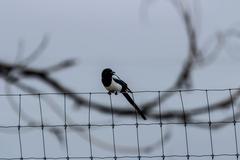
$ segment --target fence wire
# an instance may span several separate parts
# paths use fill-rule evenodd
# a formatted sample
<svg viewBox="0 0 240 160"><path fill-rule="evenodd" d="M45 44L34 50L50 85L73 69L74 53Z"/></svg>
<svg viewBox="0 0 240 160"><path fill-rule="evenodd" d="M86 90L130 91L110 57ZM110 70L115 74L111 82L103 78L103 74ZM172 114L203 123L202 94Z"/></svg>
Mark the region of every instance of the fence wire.
<svg viewBox="0 0 240 160"><path fill-rule="evenodd" d="M128 116L124 122L119 122L118 117L114 113L115 107L113 101L113 96L101 92L83 93L49 93L27 94L1 94L0 98L13 97L18 98L18 122L14 125L7 125L0 122L0 134L3 135L7 129L13 129L18 138L18 140L11 145L18 146L19 152L19 156L15 157L9 152L8 154L2 154L1 151L5 148L11 150L11 146L6 146L8 139L6 139L0 143L0 160L8 160L41 159L45 160L48 159L91 159L89 160L98 159L139 159L196 159L239 159L239 131L240 129L238 117L236 116L239 111L237 102L233 100L232 91L238 91L238 89L212 89L206 90L197 89L193 90L159 91L147 91L133 92L132 97L136 100L136 95L141 93L144 96L151 93L158 96L158 104L154 111L159 113L159 119L155 121L150 118L144 122L136 113L134 120L129 120ZM46 122L43 110L42 96L59 95L63 97L63 102L59 102L63 104L63 124L51 124ZM88 97L88 108L86 112L88 122L71 124L67 121L71 117L70 110L67 101L68 94L79 94ZM201 92L204 96L204 100L207 107L207 119L199 121L185 119L185 115L189 108L183 94L194 94L197 92ZM228 94L231 100L230 108L232 116L232 120L226 121L220 121L214 120L216 115L212 114L211 107L211 99L209 95L211 92ZM180 100L179 107L180 105L179 112L183 112L184 120L182 121L176 121L166 120L162 118L164 104L162 101L161 94L165 92L174 92ZM99 95L109 96L108 102L111 110L111 118L107 123L93 122L93 117L92 112L94 112L91 108L93 101L93 96L95 97ZM38 100L38 107L40 115L40 123L38 124L30 123L22 124L23 113L23 97L28 97L29 96L35 96ZM71 154L71 148L73 148L69 142L71 138L70 132L77 127L87 129L87 144L80 144L79 153L84 147L84 150L88 150L87 156L78 156ZM39 155L27 156L28 152L23 144L26 140L22 138L25 133L22 131L26 128L42 132L38 138L41 142L41 146L29 146L32 147L36 147L42 150L41 156ZM107 138L105 137L112 145L112 149L108 155L104 154L95 153L96 143L96 134L94 134L96 128L103 128L105 127L109 127L111 132ZM64 144L64 153L60 156L54 156L54 148L47 147L52 141L51 139L47 138L49 129L53 129L55 128L60 128L63 130ZM126 148L124 149L128 150L128 145L134 146L136 152L132 154L118 150L119 142L117 140L119 135L118 133L119 129L115 127L130 127L135 130L133 136L127 137L129 140L129 144L125 144ZM139 127L149 126L153 127L155 137L151 137L154 139L159 138L159 145L155 146L155 148L160 148L152 154L147 152L142 152L142 148L148 140L144 140L148 137L153 135L144 134L144 130ZM183 129L184 136L179 136L181 128L171 132L176 135L176 139L180 139L184 141L184 143L179 144L178 141L169 142L165 137L167 126L176 125ZM217 141L213 138L217 134L213 127L214 125L225 124L232 127L225 127L221 128L222 132L221 138ZM226 152L222 149L226 145L224 139L229 136L235 141L227 148L231 148L231 152ZM199 144L202 138L208 139L208 145L197 147L199 146L191 146L193 140L195 141L199 139ZM200 129L205 130L209 133L203 135L196 130L192 131L191 127L204 125L208 127ZM177 152L177 154L172 150L168 143L172 143L177 148L184 150L184 153ZM198 154L192 151L194 147L198 149ZM134 145L131 141L134 137L136 142ZM29 137L28 141L34 141L34 138ZM210 149L207 152L203 151L205 147ZM131 129L127 128L124 132L128 133ZM98 114L99 118L106 115ZM100 137L106 133L103 132ZM51 151L51 155L47 154ZM233 134L229 135L231 131ZM2 108L6 106L1 106Z"/></svg>

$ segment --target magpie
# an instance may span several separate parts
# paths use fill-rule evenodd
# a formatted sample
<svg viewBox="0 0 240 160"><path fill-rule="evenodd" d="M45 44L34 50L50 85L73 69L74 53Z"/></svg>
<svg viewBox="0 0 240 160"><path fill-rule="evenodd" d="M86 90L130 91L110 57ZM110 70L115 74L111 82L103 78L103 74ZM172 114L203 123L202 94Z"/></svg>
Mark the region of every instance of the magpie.
<svg viewBox="0 0 240 160"><path fill-rule="evenodd" d="M128 101L135 109L141 116L145 121L146 119L146 118L142 111L139 108L135 103L131 97L129 96L128 92L132 93L132 92L128 87L128 85L117 76L114 71L113 71L109 68L107 68L102 71L102 82L104 86L108 91L108 94L111 95L111 93L115 93L116 96L118 92L122 93L123 95ZM113 77L116 76L117 78Z"/></svg>

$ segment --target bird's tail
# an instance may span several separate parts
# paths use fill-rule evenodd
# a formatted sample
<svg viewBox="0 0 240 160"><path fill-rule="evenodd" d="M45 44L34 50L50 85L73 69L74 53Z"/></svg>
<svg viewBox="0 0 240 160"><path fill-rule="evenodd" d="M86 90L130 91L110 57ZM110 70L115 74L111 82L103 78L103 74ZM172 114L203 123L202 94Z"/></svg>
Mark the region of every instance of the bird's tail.
<svg viewBox="0 0 240 160"><path fill-rule="evenodd" d="M124 95L124 96L128 101L135 109L138 113L139 114L140 114L143 119L146 120L146 118L144 114L143 113L135 103L131 97L130 97L128 93L124 92L121 93Z"/></svg>

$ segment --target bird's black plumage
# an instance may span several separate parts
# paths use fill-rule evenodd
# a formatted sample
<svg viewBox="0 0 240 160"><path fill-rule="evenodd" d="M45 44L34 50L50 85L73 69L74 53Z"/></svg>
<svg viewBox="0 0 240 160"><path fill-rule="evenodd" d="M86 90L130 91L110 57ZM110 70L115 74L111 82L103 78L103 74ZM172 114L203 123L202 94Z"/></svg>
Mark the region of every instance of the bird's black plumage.
<svg viewBox="0 0 240 160"><path fill-rule="evenodd" d="M107 68L103 70L102 73L102 82L105 87L107 87L111 85L112 80L112 76L114 73L111 69Z"/></svg>
<svg viewBox="0 0 240 160"><path fill-rule="evenodd" d="M131 92L131 93L133 92L129 89L127 84L117 76L118 78L118 79L113 77L113 75L116 73L109 68L107 68L103 70L102 75L102 82L104 86L109 92L109 93L113 92L117 93L117 91L120 91L123 95L128 101L135 109L141 117L145 120L146 120L146 118L142 111L139 108L127 92ZM120 88L121 86L121 90Z"/></svg>
<svg viewBox="0 0 240 160"><path fill-rule="evenodd" d="M123 81L119 79L113 78L112 78L114 81L122 86L122 88L121 92L128 92L126 91L132 92L128 87L126 83Z"/></svg>
<svg viewBox="0 0 240 160"><path fill-rule="evenodd" d="M145 121L146 119L146 118L144 114L143 113L135 103L132 98L131 98L127 92L122 92L122 93L124 96L128 101L135 109L138 113L140 116L141 114L141 116Z"/></svg>

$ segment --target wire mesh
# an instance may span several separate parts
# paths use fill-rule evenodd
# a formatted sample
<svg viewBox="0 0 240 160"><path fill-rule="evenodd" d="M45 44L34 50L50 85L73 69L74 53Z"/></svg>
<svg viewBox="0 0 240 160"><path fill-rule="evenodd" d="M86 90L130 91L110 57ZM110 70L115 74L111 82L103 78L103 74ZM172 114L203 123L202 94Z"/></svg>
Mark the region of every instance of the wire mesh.
<svg viewBox="0 0 240 160"><path fill-rule="evenodd" d="M183 159L239 159L239 128L240 130L239 112L240 112L237 99L233 96L233 92L240 91L237 89L212 89L204 90L197 89L193 90L157 91L146 91L134 92L132 96L135 102L144 101L149 94L153 94L157 99L157 104L152 112L158 115L157 119L150 118L152 113L145 114L148 118L145 122L136 114L132 117L128 115L115 115L115 109L119 105L115 100L117 96L99 92L85 93L49 93L27 94L1 94L0 97L3 105L1 107L0 112L4 112L4 107L9 107L2 101L8 97L14 97L17 102L17 123L9 125L6 121L0 123L0 159L8 160L41 159L45 160L48 159L115 159ZM62 108L62 122L54 124L47 122L50 120L43 104L44 97L58 95L58 102ZM87 119L85 122L69 120L75 111L69 104L68 94L78 94L87 98L89 103L85 111L80 110L77 112L82 112ZM32 113L33 117L40 117L37 123L28 122L23 123L25 112L23 102L32 96L38 101L37 106L39 113ZM221 108L219 105L220 114L215 113L213 102L223 98L222 94L227 95L231 102L229 107ZM98 98L102 100L103 105L109 103L111 111L110 115L99 112L90 107L95 103ZM192 120L187 117L195 106L191 105L199 102L204 103L208 111L205 113L192 113ZM63 143L59 143L60 148L61 155L56 152L54 147L48 147L55 139L49 135L50 130L55 137L63 137ZM177 112L183 115L183 120L163 117L164 114L171 113L171 109L176 111L176 108L170 108L171 105L178 107ZM170 100L172 104L168 105L166 101L162 102L162 95L166 92L174 93L176 99ZM35 137L24 138L24 134L28 134L25 129L32 129L28 132L37 131L41 132ZM86 143L79 143L73 134L79 135ZM34 141L40 141L42 145L27 146L23 143L29 144L34 144ZM12 130L11 135L16 135L17 139L11 139L7 130ZM32 147L40 151L35 156L31 151ZM100 117L108 117L106 122L99 121ZM224 119L224 117L231 113L231 119ZM194 98L190 97L199 93L202 95ZM151 138L155 143L148 145ZM16 149L11 150L12 145ZM194 119L198 116L199 120ZM85 154L77 154L83 152ZM31 107L36 107L35 104ZM129 107L130 111L133 108Z"/></svg>

